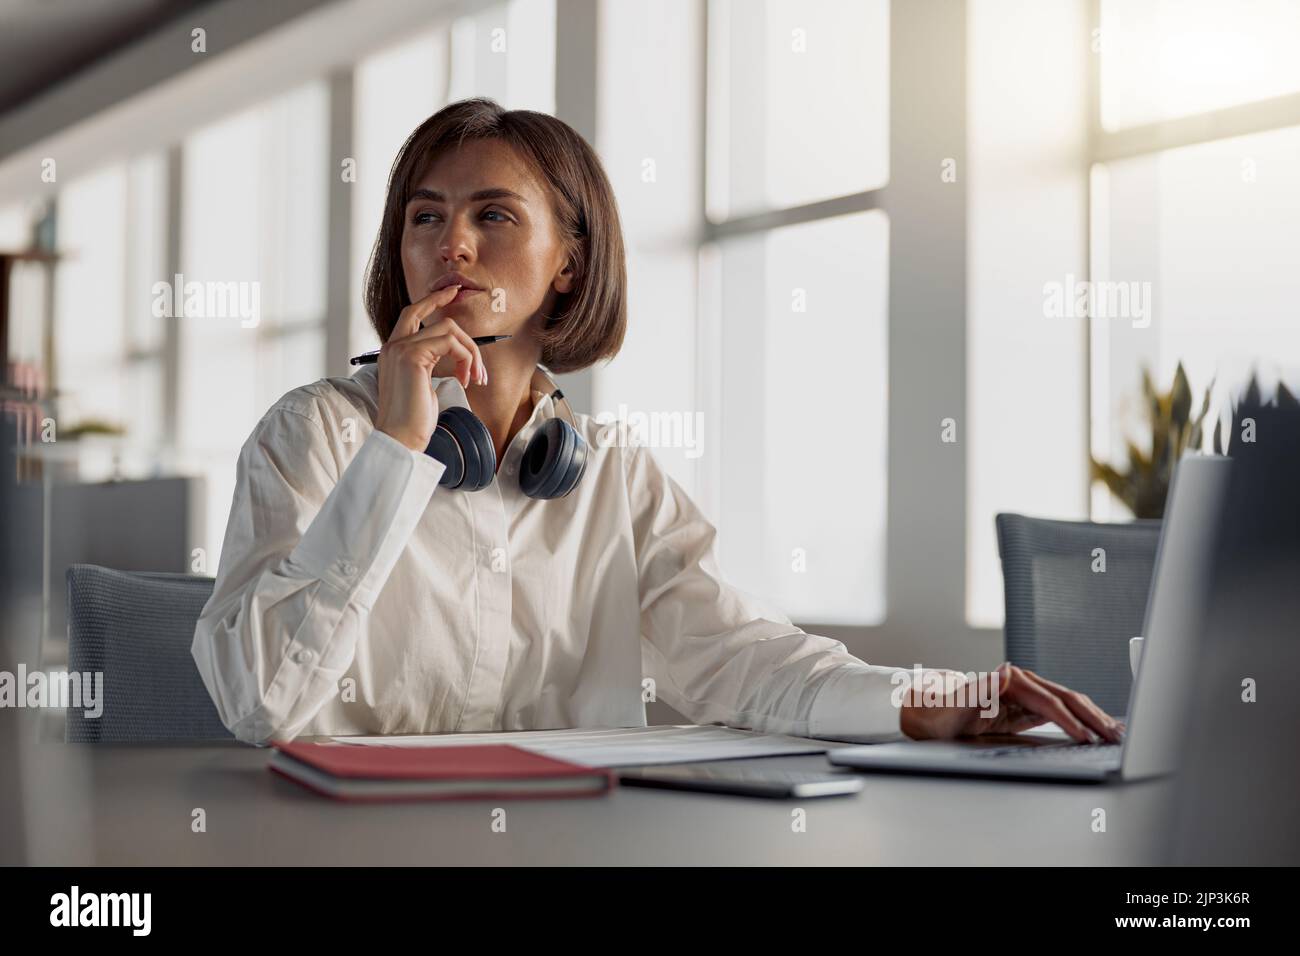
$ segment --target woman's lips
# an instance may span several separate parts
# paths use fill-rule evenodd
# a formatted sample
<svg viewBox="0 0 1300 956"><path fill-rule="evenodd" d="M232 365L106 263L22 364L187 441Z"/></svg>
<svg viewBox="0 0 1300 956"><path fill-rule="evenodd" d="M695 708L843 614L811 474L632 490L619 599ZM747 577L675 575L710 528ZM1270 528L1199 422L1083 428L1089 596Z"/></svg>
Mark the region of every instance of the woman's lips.
<svg viewBox="0 0 1300 956"><path fill-rule="evenodd" d="M451 303L457 303L474 294L478 294L481 290L478 290L462 287L453 299Z"/></svg>

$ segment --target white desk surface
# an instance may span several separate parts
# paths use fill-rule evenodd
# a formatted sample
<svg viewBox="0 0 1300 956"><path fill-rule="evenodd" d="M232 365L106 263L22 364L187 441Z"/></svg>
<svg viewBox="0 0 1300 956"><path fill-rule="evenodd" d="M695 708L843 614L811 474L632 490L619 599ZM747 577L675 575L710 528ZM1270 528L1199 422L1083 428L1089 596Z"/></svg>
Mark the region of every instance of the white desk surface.
<svg viewBox="0 0 1300 956"><path fill-rule="evenodd" d="M394 864L589 865L734 864L738 865L1021 864L1141 864L1153 862L1149 841L1172 785L1164 781L1099 786L864 774L865 788L854 796L804 800L773 800L622 787L600 798L406 803L375 805L342 803L323 798L267 770L271 750L230 743L174 745L94 745L41 742L39 760L25 765L27 799L23 808L28 863L71 865ZM759 758L773 767L830 771L823 755ZM507 809L507 832L492 832L493 807ZM206 834L190 830L195 807L206 813ZM792 830L792 810L806 812L806 831ZM1097 808L1105 810L1106 832L1094 832Z"/></svg>

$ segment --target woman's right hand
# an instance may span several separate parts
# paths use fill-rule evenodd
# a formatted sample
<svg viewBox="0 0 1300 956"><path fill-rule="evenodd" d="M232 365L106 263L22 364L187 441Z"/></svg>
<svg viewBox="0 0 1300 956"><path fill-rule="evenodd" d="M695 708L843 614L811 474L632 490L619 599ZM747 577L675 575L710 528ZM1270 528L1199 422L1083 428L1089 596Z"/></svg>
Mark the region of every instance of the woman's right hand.
<svg viewBox="0 0 1300 956"><path fill-rule="evenodd" d="M956 693L969 678L960 672L935 669L938 680L928 695L922 687L914 686L904 694L900 718L900 732L913 739L947 739L984 734L1017 734L1051 721L1079 743L1092 743L1095 736L1109 743L1122 742L1125 724L1111 717L1087 696L1007 662L986 677L998 676L996 681L990 680L983 695L977 685ZM973 699L992 704L987 710Z"/></svg>
<svg viewBox="0 0 1300 956"><path fill-rule="evenodd" d="M388 339L381 348L378 361L378 411L376 427L415 451L424 452L436 428L439 411L436 395L430 382L435 366L448 353L456 358L455 376L467 389L472 376L477 384L487 384L487 373L477 343L449 317L434 318L438 311L454 300L461 286L453 285L434 292L403 309ZM422 327L427 317L434 320Z"/></svg>

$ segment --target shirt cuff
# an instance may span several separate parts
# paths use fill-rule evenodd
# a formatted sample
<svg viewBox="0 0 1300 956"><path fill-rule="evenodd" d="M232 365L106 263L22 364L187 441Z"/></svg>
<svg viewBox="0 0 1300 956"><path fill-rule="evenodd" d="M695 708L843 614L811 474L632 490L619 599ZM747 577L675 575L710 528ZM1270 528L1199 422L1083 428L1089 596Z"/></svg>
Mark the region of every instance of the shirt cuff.
<svg viewBox="0 0 1300 956"><path fill-rule="evenodd" d="M384 432L376 430L367 437L291 554L292 561L309 575L348 595L369 611L423 514L447 466L423 452L415 452Z"/></svg>
<svg viewBox="0 0 1300 956"><path fill-rule="evenodd" d="M900 730L902 689L907 686L908 669L865 664L859 665L849 664L839 668L823 681L813 702L809 722L810 737L865 743L889 742L908 739Z"/></svg>

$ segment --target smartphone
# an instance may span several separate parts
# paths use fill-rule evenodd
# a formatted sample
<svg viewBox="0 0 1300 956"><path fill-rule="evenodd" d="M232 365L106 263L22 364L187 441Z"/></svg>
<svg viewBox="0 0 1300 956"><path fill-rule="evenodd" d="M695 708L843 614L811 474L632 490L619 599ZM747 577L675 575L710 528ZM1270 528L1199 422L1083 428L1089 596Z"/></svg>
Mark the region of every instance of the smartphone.
<svg viewBox="0 0 1300 956"><path fill-rule="evenodd" d="M863 788L860 775L825 772L779 770L745 761L717 761L719 762L652 766L618 771L619 782L626 786L648 787L709 792L780 799L805 798L855 794Z"/></svg>

